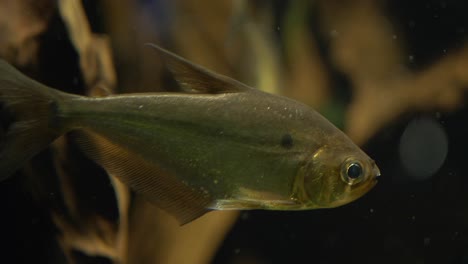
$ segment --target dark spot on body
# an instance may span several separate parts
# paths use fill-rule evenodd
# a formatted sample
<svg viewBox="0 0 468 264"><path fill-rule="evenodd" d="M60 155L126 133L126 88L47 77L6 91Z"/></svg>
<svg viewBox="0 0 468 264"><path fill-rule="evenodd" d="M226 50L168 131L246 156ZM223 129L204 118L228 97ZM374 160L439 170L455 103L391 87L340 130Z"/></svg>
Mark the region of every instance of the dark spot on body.
<svg viewBox="0 0 468 264"><path fill-rule="evenodd" d="M284 148L289 149L293 147L293 139L291 135L290 134L287 134L283 135L283 136L281 140L281 146Z"/></svg>

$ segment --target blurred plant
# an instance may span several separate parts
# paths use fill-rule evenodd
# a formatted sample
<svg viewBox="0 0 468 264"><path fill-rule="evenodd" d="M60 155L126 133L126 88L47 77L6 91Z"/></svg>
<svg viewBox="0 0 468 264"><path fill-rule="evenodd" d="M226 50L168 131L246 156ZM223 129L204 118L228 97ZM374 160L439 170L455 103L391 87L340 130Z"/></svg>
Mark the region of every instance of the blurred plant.
<svg viewBox="0 0 468 264"><path fill-rule="evenodd" d="M0 0L0 53L2 57L18 65L24 66L36 61L39 42L39 37L46 29L54 8L54 1L48 0L32 1L22 0L16 1Z"/></svg>
<svg viewBox="0 0 468 264"><path fill-rule="evenodd" d="M421 72L412 72L406 66L407 58L411 59L411 55L406 55L403 48L404 40L382 13L382 2L373 0L355 1L320 1L321 15L324 24L323 30L330 40L330 51L335 65L351 79L353 90L352 100L346 115L345 127L349 136L359 144L363 144L386 125L393 121L404 113L415 111L427 111L432 110L451 111L462 105L464 89L467 85L466 59L468 47L448 55Z"/></svg>

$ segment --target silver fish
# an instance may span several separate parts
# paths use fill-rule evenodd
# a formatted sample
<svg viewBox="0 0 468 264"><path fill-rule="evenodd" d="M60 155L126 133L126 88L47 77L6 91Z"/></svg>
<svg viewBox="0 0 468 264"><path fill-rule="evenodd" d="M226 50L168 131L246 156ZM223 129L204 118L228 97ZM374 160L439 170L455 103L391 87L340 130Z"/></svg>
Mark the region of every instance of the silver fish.
<svg viewBox="0 0 468 264"><path fill-rule="evenodd" d="M1 121L5 130L3 143L0 147L0 180L9 177L27 161L64 133L73 133L82 151L107 171L155 204L173 215L183 224L195 219L210 210L237 209L303 210L341 206L360 197L373 187L380 172L374 162L342 132L310 107L291 99L262 92L232 79L207 70L157 46L153 46L162 56L181 87L181 92L126 94L95 98L68 94L45 86L27 77L2 60L0 64L0 108L4 117Z"/></svg>

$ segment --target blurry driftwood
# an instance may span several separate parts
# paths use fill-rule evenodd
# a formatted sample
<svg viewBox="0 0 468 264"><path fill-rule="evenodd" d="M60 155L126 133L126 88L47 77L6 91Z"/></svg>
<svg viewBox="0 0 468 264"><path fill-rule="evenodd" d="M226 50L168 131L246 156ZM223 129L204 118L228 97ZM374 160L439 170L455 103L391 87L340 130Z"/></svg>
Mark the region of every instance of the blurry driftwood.
<svg viewBox="0 0 468 264"><path fill-rule="evenodd" d="M76 192L70 177L85 179L82 175L71 170L67 171L65 167L60 165L67 161L58 161L56 165L62 185L65 202L73 217L72 223L56 214L53 215L53 220L62 232L59 240L68 258L72 261L71 250L78 250L90 256L103 256L111 259L116 263L123 263L126 259L129 194L128 189L112 175L108 175L114 187L119 212L118 221L114 223L101 217L99 213L89 214L83 213L90 209L80 208ZM84 78L87 94L96 96L111 94L115 89L116 81L110 46L106 37L97 35L92 33L80 0L59 0L58 5L59 11L68 31L71 41L79 57L80 67ZM54 144L57 153L56 160L65 157L74 160L73 156L68 156L62 151L72 142L58 142Z"/></svg>
<svg viewBox="0 0 468 264"><path fill-rule="evenodd" d="M225 48L225 42L228 37L233 1L223 1L209 0L200 5L199 1L193 0L179 0L174 2L177 13L173 21L173 29L171 32L171 36L174 41L175 51L191 60L203 65L208 68L216 70L220 73L235 77L238 77L238 69L233 68L231 63L226 55ZM238 52L234 47L231 52ZM210 5L210 10L205 7Z"/></svg>
<svg viewBox="0 0 468 264"><path fill-rule="evenodd" d="M79 56L80 66L88 91L88 95L106 95L114 92L116 81L115 73L109 41L107 37L103 35L98 35L92 33L80 0L58 0L60 14L65 23L69 33L70 39L76 50Z"/></svg>
<svg viewBox="0 0 468 264"><path fill-rule="evenodd" d="M19 1L0 0L0 56L15 65L24 67L36 64L40 37L47 29L48 23L54 12L59 11L69 32L70 39L77 51L88 94L93 95L110 94L114 89L116 80L113 68L113 64L108 40L103 36L98 36L90 32L89 26L80 1L76 0L68 0L52 1L48 0L34 1ZM35 166L27 166L25 173L35 179L47 176L46 182L54 182L49 179L57 174L60 184L60 191L66 207L65 212L56 207L45 209L52 210L51 215L52 219L61 233L58 239L69 261L73 262L72 251L77 250L91 256L104 256L120 263L126 259L127 224L129 195L126 187L111 177L117 197L119 212L118 222L114 223L103 217L97 212L81 203L80 198L80 189L75 186L76 181L84 181L87 171L81 171L76 162L70 143L65 136L53 143L55 163L55 171L36 170ZM54 189L47 186L41 186L45 189ZM41 200L45 198L36 197Z"/></svg>
<svg viewBox="0 0 468 264"><path fill-rule="evenodd" d="M0 55L5 59L15 65L22 66L30 65L35 63L38 57L36 57L39 44L39 35L45 31L55 6L55 2L51 0L39 0L35 1L23 0L0 0Z"/></svg>
<svg viewBox="0 0 468 264"><path fill-rule="evenodd" d="M330 98L330 90L329 77L319 53L318 45L315 38L310 34L309 21L311 6L311 1L292 1L286 13L281 30L283 31L284 37L284 48L288 80L287 85L284 90L285 95L305 103L317 109L323 106Z"/></svg>
<svg viewBox="0 0 468 264"><path fill-rule="evenodd" d="M141 197L137 197L132 208L131 219L131 227L129 249L129 263L140 263L144 264L159 263L181 263L200 264L209 263L224 239L225 234L229 231L237 218L238 212L234 211L217 211L211 212L200 218L188 224L181 227L175 219L175 218L158 208L149 203Z"/></svg>
<svg viewBox="0 0 468 264"><path fill-rule="evenodd" d="M352 79L353 95L352 102L346 116L346 123L347 133L359 144L363 144L379 130L406 112L415 111L449 111L461 106L463 99L464 90L467 86L467 61L468 47L452 53L441 59L425 70L416 73L408 70L405 66L410 57L404 55L402 44L403 40L392 28L391 24L383 15L379 1L365 0L361 1L321 1L322 19L325 25L324 29L329 35L331 42L331 50L335 64Z"/></svg>
<svg viewBox="0 0 468 264"><path fill-rule="evenodd" d="M157 56L150 56L156 54L143 44L148 43L158 43L160 38L160 32L164 31L165 22L160 22L161 19L156 14L162 11L139 6L135 1L127 0L120 1L117 6L113 0L103 0L101 3L103 9L106 10L106 15L103 19L106 26L106 31L112 41L113 50L116 54L115 59L115 64L119 79L119 92L155 92L161 90L162 81L161 78L163 65L158 60ZM164 10L164 13L171 13L171 10ZM166 5L172 5L169 1Z"/></svg>
<svg viewBox="0 0 468 264"><path fill-rule="evenodd" d="M232 2L232 12L227 27L227 39L218 45L224 45L224 54L232 65L240 71L237 78L261 90L269 93L278 94L283 92L282 86L283 82L282 65L280 62L280 55L279 48L275 39L275 30L273 22L273 8L270 3L266 2L263 6L256 8L250 1L242 0ZM239 52L233 52L235 48L239 49L242 55L236 58Z"/></svg>

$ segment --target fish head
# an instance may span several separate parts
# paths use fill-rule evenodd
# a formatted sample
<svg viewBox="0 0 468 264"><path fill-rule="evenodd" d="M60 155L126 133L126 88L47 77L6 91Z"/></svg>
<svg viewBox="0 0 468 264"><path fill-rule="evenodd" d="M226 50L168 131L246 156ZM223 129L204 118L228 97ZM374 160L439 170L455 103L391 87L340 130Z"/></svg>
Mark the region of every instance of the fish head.
<svg viewBox="0 0 468 264"><path fill-rule="evenodd" d="M352 143L339 144L335 143L323 146L313 153L305 165L300 171L300 182L296 183L295 197L307 208L328 208L337 207L351 202L359 198L369 191L377 182L377 177L380 176L380 171L374 161L369 157L358 147ZM297 188L298 184L302 187Z"/></svg>

